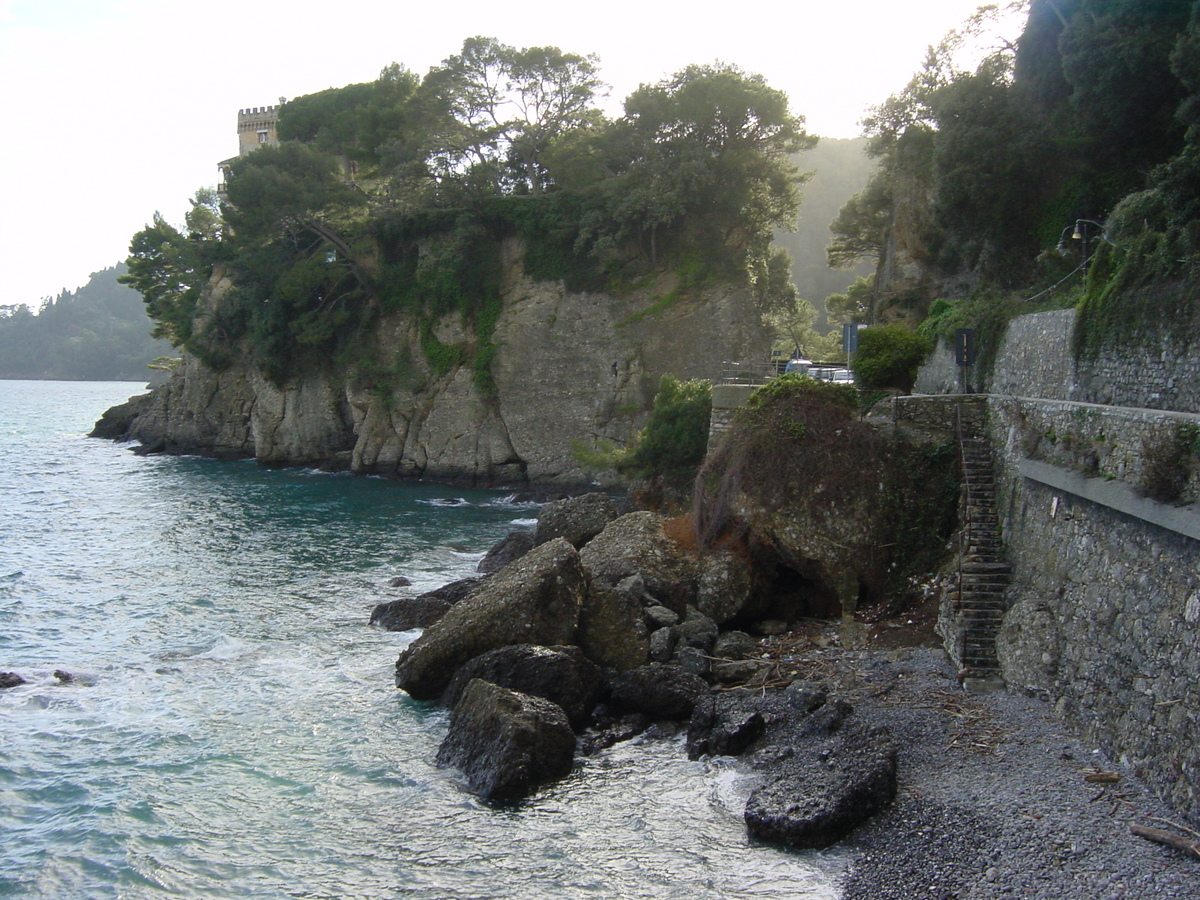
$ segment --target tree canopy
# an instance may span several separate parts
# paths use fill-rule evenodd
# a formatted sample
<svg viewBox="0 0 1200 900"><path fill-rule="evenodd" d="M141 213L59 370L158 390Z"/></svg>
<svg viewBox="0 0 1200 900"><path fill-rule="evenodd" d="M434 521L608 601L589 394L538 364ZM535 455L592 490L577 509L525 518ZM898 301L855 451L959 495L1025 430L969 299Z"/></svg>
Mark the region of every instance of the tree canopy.
<svg viewBox="0 0 1200 900"><path fill-rule="evenodd" d="M691 66L658 83L642 86L626 100L624 116L610 121L596 107L603 86L596 59L550 47L515 48L486 37L471 37L459 51L421 77L394 63L375 80L286 101L279 112L280 146L259 148L231 162L219 211L208 199L196 201L186 234L158 217L132 240L129 282L141 290L161 334L217 365L220 348L244 340L271 376L280 378L300 357L328 358L354 344L354 334L383 312L405 309L424 322L427 352L439 358L486 358L497 306L499 241L516 234L526 238L526 267L533 275L593 286L635 279L664 267L682 268L693 283L712 277L744 279L765 303L774 303L771 234L794 225L803 180L793 156L814 143L782 94L759 77L728 65ZM450 354L433 340L429 322L456 309L476 335L472 345ZM201 311L200 292L216 265L223 265L236 287Z"/></svg>
<svg viewBox="0 0 1200 900"><path fill-rule="evenodd" d="M1196 237L1197 96L1200 79L1196 38L1200 4L1189 0L1028 0L1025 28L1016 41L993 40L994 49L972 68L957 63L957 50L970 34L984 34L995 5L983 8L967 25L932 48L911 83L874 109L864 123L880 167L868 187L845 206L832 226L831 263L844 264L867 257L878 264L868 322L920 318L952 281L989 290L1058 283L1071 268L1054 250L1078 220L1099 223L1110 237L1116 227L1158 230L1176 271L1200 250ZM1097 252L1119 255L1111 242Z"/></svg>

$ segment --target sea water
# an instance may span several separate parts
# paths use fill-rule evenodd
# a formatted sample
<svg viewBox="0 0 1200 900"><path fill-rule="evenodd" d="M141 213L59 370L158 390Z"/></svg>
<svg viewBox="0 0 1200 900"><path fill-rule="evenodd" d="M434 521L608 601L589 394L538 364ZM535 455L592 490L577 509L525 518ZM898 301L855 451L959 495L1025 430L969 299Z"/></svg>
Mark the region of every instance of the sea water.
<svg viewBox="0 0 1200 900"><path fill-rule="evenodd" d="M561 898L834 898L844 859L754 845L746 835L740 812L752 783L731 760L687 761L679 740L634 740L579 762L573 775L519 804L489 807L466 792L454 773L433 766L448 715L394 688L393 662L416 633L387 633L366 624L374 604L471 574L486 547L537 513L501 493L182 457L137 456L125 445L84 437L103 410L137 392L137 384L0 381L0 671L17 672L29 683L0 692L0 896L27 898ZM410 589L387 586L399 574L414 582Z"/></svg>

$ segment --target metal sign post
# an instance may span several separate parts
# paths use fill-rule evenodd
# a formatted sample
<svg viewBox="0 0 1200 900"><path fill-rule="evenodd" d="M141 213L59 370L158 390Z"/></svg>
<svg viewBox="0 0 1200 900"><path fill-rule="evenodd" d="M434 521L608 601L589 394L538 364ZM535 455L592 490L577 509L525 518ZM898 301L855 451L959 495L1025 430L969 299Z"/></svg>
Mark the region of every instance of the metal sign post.
<svg viewBox="0 0 1200 900"><path fill-rule="evenodd" d="M969 394L973 392L970 386L971 380L970 376L975 360L976 352L975 333L973 329L958 329L955 334L955 360L960 372L960 392Z"/></svg>

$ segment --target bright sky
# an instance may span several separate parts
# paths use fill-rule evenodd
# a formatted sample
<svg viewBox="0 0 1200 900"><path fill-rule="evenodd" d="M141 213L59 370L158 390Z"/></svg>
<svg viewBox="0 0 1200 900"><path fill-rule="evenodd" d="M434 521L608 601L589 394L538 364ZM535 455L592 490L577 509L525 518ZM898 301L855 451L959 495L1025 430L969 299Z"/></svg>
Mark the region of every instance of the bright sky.
<svg viewBox="0 0 1200 900"><path fill-rule="evenodd" d="M619 114L621 100L640 84L656 82L691 63L731 62L789 93L793 112L805 116L809 133L831 137L855 137L865 109L905 86L927 49L969 16L981 0L775 0L733 0L721 6L671 0L610 0L588 3L373 0L202 0L0 0L0 169L4 185L0 219L0 304L30 303L85 284L90 274L126 257L130 237L159 211L178 225L195 190L216 184L216 162L237 154L236 111L332 87L372 80L389 62L399 62L420 75L460 49L464 37L482 34L516 46L550 45L599 57L602 75L612 87L609 114Z"/></svg>

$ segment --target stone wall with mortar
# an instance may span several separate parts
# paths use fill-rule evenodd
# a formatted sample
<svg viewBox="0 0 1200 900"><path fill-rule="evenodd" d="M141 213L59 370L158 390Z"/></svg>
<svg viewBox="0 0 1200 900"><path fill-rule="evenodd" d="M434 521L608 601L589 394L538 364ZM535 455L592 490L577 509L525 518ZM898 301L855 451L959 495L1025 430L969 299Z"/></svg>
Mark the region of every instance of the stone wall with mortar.
<svg viewBox="0 0 1200 900"><path fill-rule="evenodd" d="M1009 326L991 373L965 373L955 365L953 349L942 340L921 369L914 391L919 394L964 393L971 386L983 392L1036 398L1070 400L1105 405L1200 413L1200 350L1188 346L1176 335L1165 335L1153 346L1138 348L1108 348L1095 360L1074 361L1072 347L1076 310L1070 309L1025 315L1014 320Z"/></svg>
<svg viewBox="0 0 1200 900"><path fill-rule="evenodd" d="M991 411L1000 465L999 503L1008 555L1015 571L997 649L1008 687L1040 693L1052 699L1060 715L1078 727L1089 741L1130 765L1167 800L1192 818L1200 817L1200 686L1200 542L1178 531L1156 525L1111 505L1084 498L1088 484L1107 485L1103 478L1081 479L1085 486L1066 491L1071 480L1022 475L1023 450L1004 419L1011 406Z"/></svg>
<svg viewBox="0 0 1200 900"><path fill-rule="evenodd" d="M1195 405L1178 386L1186 376L1200 386L1200 355L1103 360L1092 367L1076 367L1070 355L1072 310L1022 317L1011 325L990 380L989 427L998 478L998 504L1008 556L1015 570L998 646L1004 677L1010 688L1038 692L1053 700L1059 713L1081 730L1087 739L1128 764L1184 814L1200 821L1200 592L1200 515L1194 506L1166 506L1139 496L1149 450L1179 431L1179 426L1200 424ZM1146 386L1175 384L1174 411L1152 409L1167 396ZM1182 500L1196 499L1195 470Z"/></svg>

